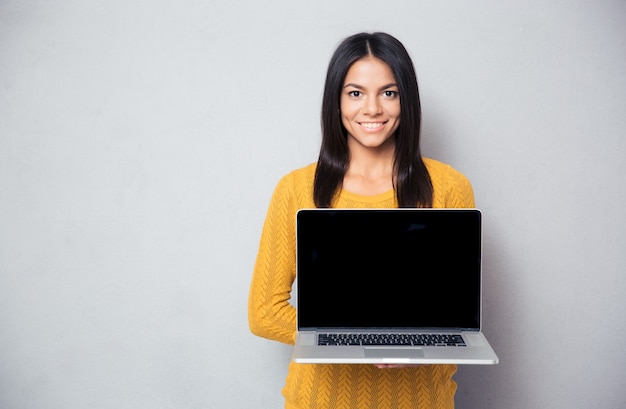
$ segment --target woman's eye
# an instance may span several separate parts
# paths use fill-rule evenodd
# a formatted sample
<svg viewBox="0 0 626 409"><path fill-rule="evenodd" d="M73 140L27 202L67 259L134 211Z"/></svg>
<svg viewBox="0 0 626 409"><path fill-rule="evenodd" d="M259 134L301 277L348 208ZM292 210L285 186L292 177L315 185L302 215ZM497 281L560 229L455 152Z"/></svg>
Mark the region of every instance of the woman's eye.
<svg viewBox="0 0 626 409"><path fill-rule="evenodd" d="M388 90L384 92L384 96L388 98L395 98L398 94L398 92L396 91L392 91Z"/></svg>
<svg viewBox="0 0 626 409"><path fill-rule="evenodd" d="M347 94L350 96L356 98L360 97L362 95L360 91L358 91L354 90L356 91L351 91Z"/></svg>

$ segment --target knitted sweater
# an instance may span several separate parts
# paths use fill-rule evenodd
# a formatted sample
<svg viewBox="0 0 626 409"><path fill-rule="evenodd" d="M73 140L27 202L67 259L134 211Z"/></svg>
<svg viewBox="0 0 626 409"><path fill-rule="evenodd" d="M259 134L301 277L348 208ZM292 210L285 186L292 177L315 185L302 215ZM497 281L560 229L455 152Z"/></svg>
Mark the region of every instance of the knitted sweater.
<svg viewBox="0 0 626 409"><path fill-rule="evenodd" d="M287 409L392 409L453 409L456 383L451 379L457 369L455 365L426 365L414 367L380 369L373 365L343 365L297 364L291 361L283 393ZM254 334L288 344L295 343L296 311L289 301L295 274L295 215L298 209L315 207L313 200L313 183L316 164L312 164L287 174L279 181L272 197L262 232L250 290L248 309L250 329ZM446 164L425 157L425 162L433 184L433 208L470 208L475 206L471 184L465 176ZM332 205L338 208L397 208L396 193L392 190L375 196L361 196L342 190Z"/></svg>

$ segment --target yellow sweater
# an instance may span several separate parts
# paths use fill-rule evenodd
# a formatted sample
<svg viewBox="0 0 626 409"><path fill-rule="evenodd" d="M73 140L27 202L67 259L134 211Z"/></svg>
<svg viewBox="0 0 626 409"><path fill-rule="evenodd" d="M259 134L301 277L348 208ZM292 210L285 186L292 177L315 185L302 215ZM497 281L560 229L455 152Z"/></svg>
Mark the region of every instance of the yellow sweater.
<svg viewBox="0 0 626 409"><path fill-rule="evenodd" d="M380 369L372 365L336 365L298 364L291 361L283 393L287 409L392 409L453 409L456 383L451 379L457 369L455 365L428 365L395 369ZM263 228L251 285L248 309L250 329L256 335L289 344L295 342L296 310L289 302L292 285L295 279L295 215L298 209L315 207L312 192L316 163L287 174L281 179L275 189ZM475 206L471 184L466 177L448 165L434 160L424 158L434 187L433 208L471 208ZM342 190L332 206L343 208L395 208L397 204L394 191L372 196L361 196Z"/></svg>

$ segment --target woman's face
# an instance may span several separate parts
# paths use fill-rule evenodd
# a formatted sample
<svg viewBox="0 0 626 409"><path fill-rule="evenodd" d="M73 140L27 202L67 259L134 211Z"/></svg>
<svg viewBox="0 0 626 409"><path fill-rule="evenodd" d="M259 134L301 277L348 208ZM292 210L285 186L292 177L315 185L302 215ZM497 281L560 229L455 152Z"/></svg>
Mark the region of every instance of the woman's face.
<svg viewBox="0 0 626 409"><path fill-rule="evenodd" d="M348 134L348 145L357 144L367 148L380 148L395 144L393 136L399 125L400 117L400 98L395 78L389 66L377 58L371 57L366 57L355 62L349 69L345 78L340 100L340 106L342 122Z"/></svg>

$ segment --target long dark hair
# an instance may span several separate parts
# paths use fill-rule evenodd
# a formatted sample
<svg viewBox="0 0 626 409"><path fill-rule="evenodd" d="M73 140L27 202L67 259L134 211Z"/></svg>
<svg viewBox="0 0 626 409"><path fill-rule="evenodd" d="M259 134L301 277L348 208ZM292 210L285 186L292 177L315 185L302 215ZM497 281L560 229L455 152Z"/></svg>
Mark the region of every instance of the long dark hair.
<svg viewBox="0 0 626 409"><path fill-rule="evenodd" d="M420 147L421 107L416 76L412 61L405 47L394 37L385 32L355 34L343 40L336 49L329 63L325 85L321 111L322 142L315 175L313 196L316 207L330 207L333 199L342 185L350 160L350 154L347 142L347 133L342 124L340 110L340 96L348 70L358 60L370 56L380 59L389 66L397 82L400 99L400 123L395 135L394 172L395 177L394 186L399 207L432 207L432 198L433 190L430 176L421 156Z"/></svg>

